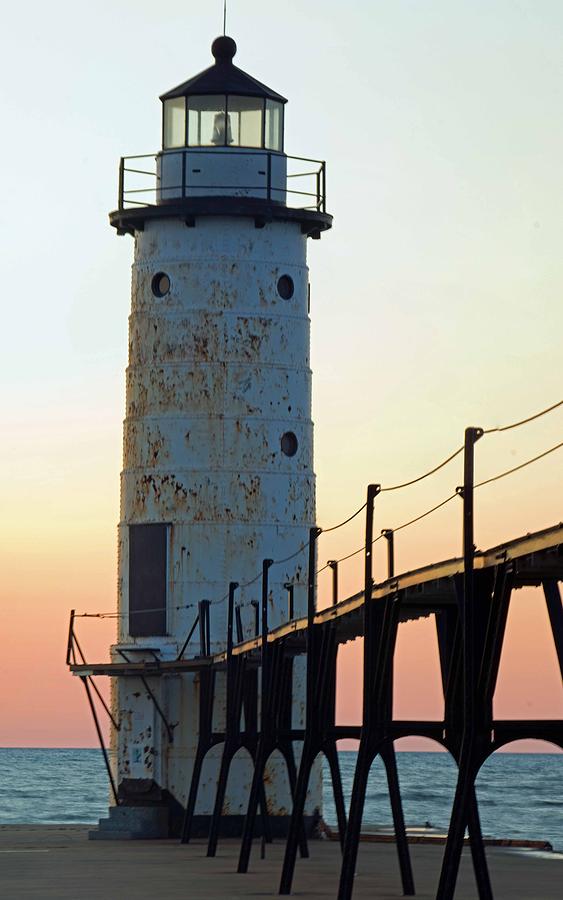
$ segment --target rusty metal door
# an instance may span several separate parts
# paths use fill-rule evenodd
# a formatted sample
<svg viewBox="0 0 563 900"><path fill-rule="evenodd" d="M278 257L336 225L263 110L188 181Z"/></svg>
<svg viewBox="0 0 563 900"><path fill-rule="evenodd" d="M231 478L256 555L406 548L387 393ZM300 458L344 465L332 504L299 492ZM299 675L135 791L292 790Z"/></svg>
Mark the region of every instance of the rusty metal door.
<svg viewBox="0 0 563 900"><path fill-rule="evenodd" d="M167 531L167 524L144 524L129 526L129 632L131 636L166 635Z"/></svg>

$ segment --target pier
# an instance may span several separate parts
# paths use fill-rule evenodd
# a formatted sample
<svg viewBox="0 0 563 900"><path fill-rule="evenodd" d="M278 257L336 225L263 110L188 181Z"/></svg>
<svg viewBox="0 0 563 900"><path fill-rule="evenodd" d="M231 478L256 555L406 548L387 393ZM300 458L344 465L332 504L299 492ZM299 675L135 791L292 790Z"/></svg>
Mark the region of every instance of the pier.
<svg viewBox="0 0 563 900"><path fill-rule="evenodd" d="M283 844L272 844L265 859L254 859L248 876L234 875L239 845L231 840L223 842L219 856L211 860L205 857L205 846L200 840L184 847L172 840L101 843L87 841L87 826L70 826L0 826L0 854L2 859L0 894L7 898L41 898L45 900L102 900L123 895L128 885L135 884L135 897L145 900L161 897L167 900L214 900L274 897L283 851ZM498 900L531 900L541 884L541 900L559 900L561 861L542 858L538 855L493 848L488 854ZM394 848L387 844L361 846L355 895L358 900L376 897L380 900L395 900L402 895L396 867ZM313 856L296 874L296 896L330 899L338 878L339 860L332 843L317 842ZM411 849L417 880L417 896L422 900L433 898L440 865L441 848L416 844ZM463 853L457 893L458 900L473 900L476 896L468 851Z"/></svg>
<svg viewBox="0 0 563 900"><path fill-rule="evenodd" d="M316 581L318 528L311 528L308 542L293 555L307 554L307 617L291 618L291 590L288 594L288 622L270 630L268 623L269 573L276 560L265 559L255 581L260 589L260 603L254 604L256 637L241 641L241 608L235 600L239 584L232 580L222 601L228 604L226 650L212 655L209 648L210 602L202 601L177 660L167 662L145 652L140 660L124 649L121 662L90 664L85 658L76 634L77 614L71 613L68 648L69 669L84 683L99 734L100 727L90 688L96 675L140 679L152 697L172 741L174 724L167 721L150 686L165 674L197 671L200 677L198 746L181 833L181 846L190 843L203 761L212 746L223 745L214 812L208 825L207 858L218 853L224 797L231 760L241 747L247 748L255 764L242 836L236 853L229 843L229 858L239 874L248 872L253 839L261 833L263 848L272 841L271 821L264 798L264 768L271 753L278 749L287 763L293 806L283 857L277 848L273 857L281 895L292 891L298 850L304 858L311 852L303 813L310 772L319 752L329 761L342 846L338 889L322 896L352 897L360 843L361 822L369 769L378 754L385 766L393 818L398 871L404 896L415 894L413 855L405 828L393 741L412 734L434 739L452 754L458 765L458 778L447 839L441 861L437 900L465 895L456 892L466 828L479 898L502 896L493 886L480 825L475 788L476 774L489 755L511 741L533 737L563 747L563 720L495 719L493 701L511 597L517 589L532 586L542 589L563 678L563 614L558 582L563 580L563 523L480 552L475 550L473 536L474 495L479 486L516 471L512 468L480 484L474 481L474 451L483 429L467 428L463 446L442 464L463 453L464 481L445 503L458 497L462 504L462 556L399 575L394 574L393 532L376 528L376 504L381 485L369 484L364 505L335 528L362 514L365 518L365 540L358 553L363 559L364 591L341 600L335 592L328 607L317 610ZM401 721L393 717L393 662L399 622L435 615L444 701L444 719L439 721ZM352 727L335 724L336 662L339 645L363 636L363 710L361 723ZM335 742L352 737L360 741L350 809L346 817ZM306 657L306 712L304 728L292 727L292 665L301 655ZM381 538L388 540L388 577L380 583L374 580L372 545ZM226 704L223 730L214 730L217 677L221 672L226 682ZM298 767L292 752L296 741L302 746ZM388 896L378 891L375 871L370 896ZM110 779L112 769L102 742ZM441 853L433 848L433 861ZM298 867L305 872L310 861Z"/></svg>

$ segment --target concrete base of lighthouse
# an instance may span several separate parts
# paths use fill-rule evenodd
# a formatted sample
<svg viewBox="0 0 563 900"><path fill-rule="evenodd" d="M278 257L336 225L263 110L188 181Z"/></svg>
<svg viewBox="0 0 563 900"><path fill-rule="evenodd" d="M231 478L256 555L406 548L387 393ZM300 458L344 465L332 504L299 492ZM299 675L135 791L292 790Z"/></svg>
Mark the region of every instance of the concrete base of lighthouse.
<svg viewBox="0 0 563 900"><path fill-rule="evenodd" d="M173 798L168 797L167 801L152 805L123 805L109 807L108 816L99 820L97 828L90 831L88 835L90 840L142 840L174 838L180 836L184 810ZM244 820L244 815L221 816L219 832L220 838L236 838L242 835ZM289 828L290 816L270 816L269 823L273 839L286 837ZM192 838L207 838L210 830L211 815L196 815L192 821ZM321 820L320 812L304 817L305 830L308 837L315 837ZM261 837L263 832L261 821L258 817L255 830L255 837Z"/></svg>
<svg viewBox="0 0 563 900"><path fill-rule="evenodd" d="M121 806L109 808L108 817L99 819L97 828L88 833L89 840L147 840L180 837L180 826L171 819L168 807L134 807ZM223 816L221 820L219 834L221 838L238 838L243 834L244 816ZM278 816L270 818L271 834L274 839L285 838L289 830L290 816ZM207 838L210 828L211 816L194 816L192 828L192 838ZM316 836L320 819L319 815L303 817L306 833L309 838ZM254 836L258 838L262 837L262 826L258 820Z"/></svg>

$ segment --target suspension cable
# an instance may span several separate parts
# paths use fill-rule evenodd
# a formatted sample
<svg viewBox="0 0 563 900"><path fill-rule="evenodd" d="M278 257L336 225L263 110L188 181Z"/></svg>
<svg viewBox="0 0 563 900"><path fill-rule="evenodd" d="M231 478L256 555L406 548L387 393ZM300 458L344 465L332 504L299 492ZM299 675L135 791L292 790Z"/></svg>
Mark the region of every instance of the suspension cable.
<svg viewBox="0 0 563 900"><path fill-rule="evenodd" d="M462 445L438 465L433 468L422 475L407 482L387 487L381 487L381 493L393 491L407 487L417 483L425 479L445 467L450 462L463 452L464 446Z"/></svg>
<svg viewBox="0 0 563 900"><path fill-rule="evenodd" d="M436 505L420 515L392 529L395 532L404 529L417 522L423 519L444 506L457 496L457 493L454 493Z"/></svg>
<svg viewBox="0 0 563 900"><path fill-rule="evenodd" d="M463 452L464 447L462 445L435 467L419 476L406 482L381 488L381 493L394 491L414 485L441 470ZM542 453L514 467L475 484L475 489L497 481L526 467L563 447L562 441ZM547 414L563 405L563 399L538 412L521 420L502 426L485 429L482 434L489 434L507 431L529 423ZM402 530L420 521L447 504L458 495L456 492L423 513L393 529L394 532ZM106 612L108 613L77 613L75 618L119 619L127 617L131 613ZM320 529L319 533L329 533L343 527L358 516L367 507L367 500L354 513L338 524L324 529ZM307 541L299 546L293 553L284 558L273 561L272 565L279 565L289 562L305 550L310 542ZM364 551L365 545L337 560L337 563L343 562ZM257 582L262 576L262 569L251 580L240 585L241 588L248 588ZM222 604L229 596L228 592L218 600L210 601L210 605ZM165 611L165 607L137 611L141 613L152 613ZM176 611L193 608L197 605L190 603L175 607ZM328 568L328 563L316 572L317 575ZM380 535L372 541L373 545L384 536Z"/></svg>
<svg viewBox="0 0 563 900"><path fill-rule="evenodd" d="M514 467L475 484L473 488L478 488L490 483L497 481L515 472L520 470L537 461L547 456L562 447L563 447L563 442L561 442L556 445L536 456Z"/></svg>
<svg viewBox="0 0 563 900"><path fill-rule="evenodd" d="M504 426L494 427L484 430L484 434L488 434L498 432L502 432L510 430L533 421L558 408L563 405L563 400L561 400L556 403L544 409L537 413L526 418Z"/></svg>
<svg viewBox="0 0 563 900"><path fill-rule="evenodd" d="M360 514L367 506L367 500L364 504L351 515L343 521L338 524L331 527L322 529L322 533L328 533L337 530L347 524Z"/></svg>
<svg viewBox="0 0 563 900"><path fill-rule="evenodd" d="M279 565L288 562L296 557L308 547L309 542L307 541L300 546L295 552L288 556L282 559L277 559L272 562L272 565Z"/></svg>

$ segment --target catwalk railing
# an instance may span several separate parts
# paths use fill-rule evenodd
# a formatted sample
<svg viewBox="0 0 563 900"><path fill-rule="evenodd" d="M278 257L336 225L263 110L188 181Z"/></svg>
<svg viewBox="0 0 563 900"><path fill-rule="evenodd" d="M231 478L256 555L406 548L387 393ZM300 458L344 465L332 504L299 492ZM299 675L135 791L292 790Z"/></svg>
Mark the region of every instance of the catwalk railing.
<svg viewBox="0 0 563 900"><path fill-rule="evenodd" d="M118 210L123 211L132 207L154 206L161 203L197 198L229 196L243 198L256 198L285 205L291 208L326 212L326 165L324 161L284 155L271 151L256 149L239 150L207 147L170 150L164 152L125 157L120 159L118 191ZM236 169L237 165L243 169L242 181Z"/></svg>
<svg viewBox="0 0 563 900"><path fill-rule="evenodd" d="M312 527L308 541L283 560L264 559L256 576L245 585L260 584L260 602L254 601L254 637L243 641L242 606L235 601L239 585L235 580L215 603L228 602L226 649L212 656L209 643L209 614L214 602L203 601L176 660L131 660L125 652L121 661L87 665L76 635L76 613L71 614L67 660L72 671L84 681L117 803L118 799L90 689L95 675L145 678L172 672L200 671L198 748L190 780L182 841L190 840L203 760L212 746L224 745L208 839L208 855L215 855L229 770L236 752L244 746L255 763L240 851L238 872L247 871L258 810L261 814L263 841L272 839L264 793L264 770L270 754L277 749L286 761L293 803L279 893L291 892L297 852L308 855L303 815L309 778L318 753L325 753L330 769L343 854L338 900L351 899L368 775L374 759L379 755L385 764L404 895L415 893L393 742L400 737L415 735L432 738L450 751L458 765L458 776L437 896L441 900L453 898L466 828L469 838L479 898L493 898L479 817L475 781L481 765L496 749L513 740L532 738L549 741L563 749L563 720L502 720L494 717L493 703L512 592L524 586L542 587L562 679L563 675L563 611L558 584L563 578L563 523L479 553L474 548L474 502L476 489L508 476L562 448L563 441L520 464L476 484L474 476L475 445L484 434L516 428L560 407L561 402L521 421L497 429L466 428L463 445L440 464L416 479L392 486L368 485L365 503L332 531L364 513L364 544L353 553L327 563L332 570L332 605L317 610L317 545L322 529ZM393 717L393 664L399 622L431 614L435 616L444 704L444 718L437 721L403 721ZM458 496L462 503L462 557L395 576L394 534L435 512ZM434 474L463 453L463 482L449 497L395 529L382 529L375 538L376 500L382 492L403 489ZM293 620L292 584L288 583L288 623L271 630L268 623L269 572L272 566L307 552L307 616ZM337 726L335 712L338 645L363 635L363 704L361 725ZM336 744L342 738L360 739L350 807L346 817ZM292 669L295 656L307 654L305 726L292 727ZM363 591L342 601L338 600L338 562L363 554ZM213 730L216 673L226 673L226 713L224 730ZM373 544L382 538L387 541L388 580L374 583ZM184 656L199 623L199 655ZM294 762L293 742L303 743L299 767ZM170 741L174 730L160 711Z"/></svg>

